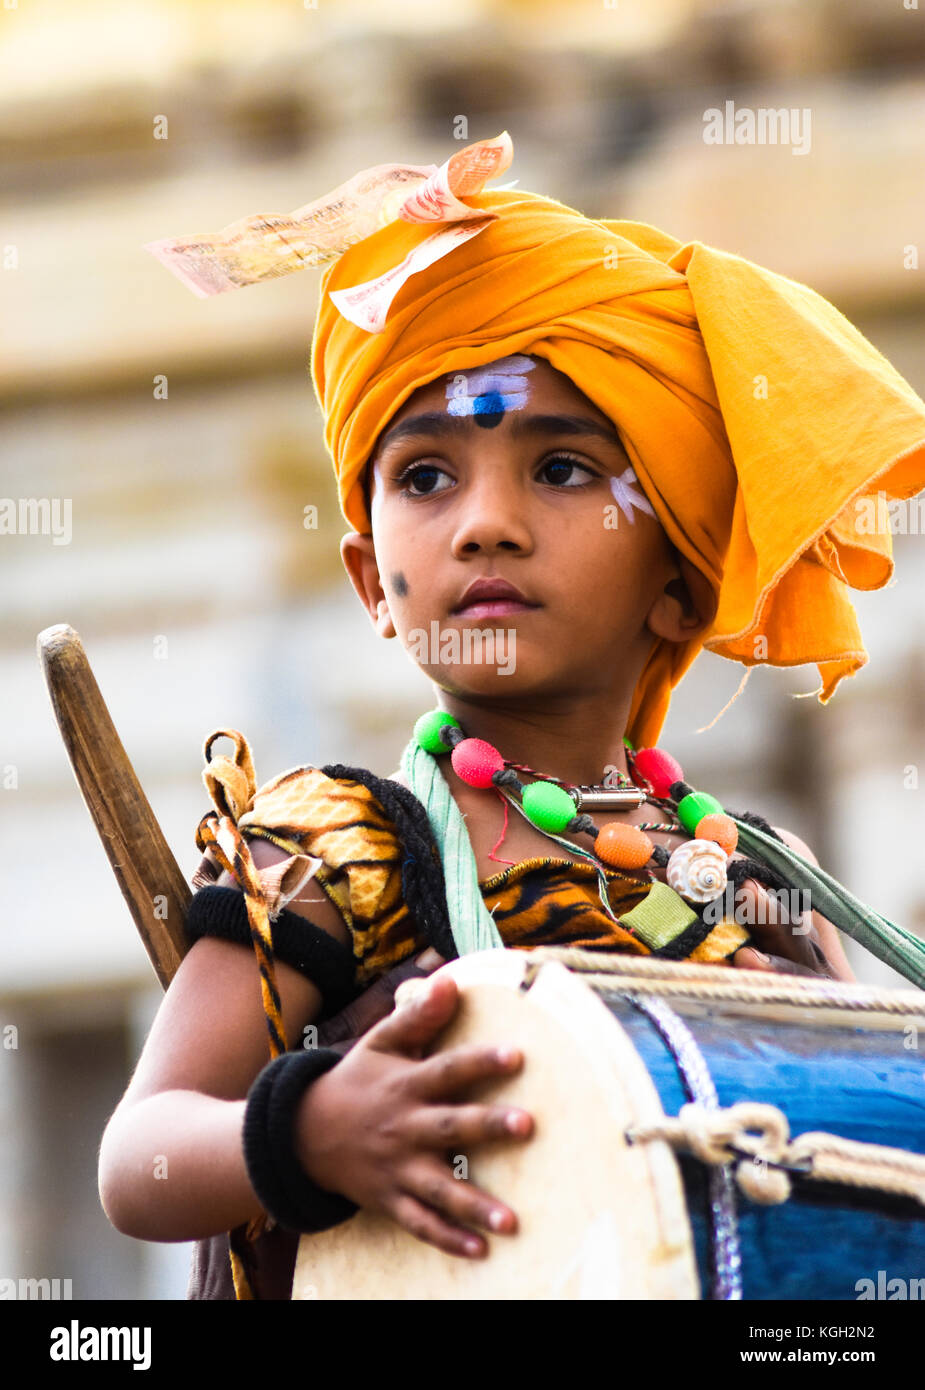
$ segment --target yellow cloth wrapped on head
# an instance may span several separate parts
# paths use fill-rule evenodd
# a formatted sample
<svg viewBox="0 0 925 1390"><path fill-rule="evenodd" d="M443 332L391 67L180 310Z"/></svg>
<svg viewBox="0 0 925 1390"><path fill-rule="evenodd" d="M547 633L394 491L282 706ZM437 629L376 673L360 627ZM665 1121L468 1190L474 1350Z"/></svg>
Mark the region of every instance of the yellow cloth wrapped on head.
<svg viewBox="0 0 925 1390"><path fill-rule="evenodd" d="M868 660L847 586L862 590L884 587L894 572L886 507L855 504L863 497L910 498L925 487L925 402L847 319L815 291L736 256L633 222L591 218L552 199L518 189L469 195L466 206L496 215L493 222L400 286L380 332L368 332L343 316L329 296L390 271L434 230L396 220L344 251L324 274L310 364L346 520L358 531L369 532L361 481L378 436L413 392L437 378L517 353L541 357L567 376L618 427L642 488L681 560L684 575L708 629L683 645L656 638L635 690L626 733L637 748L657 743L673 690L703 647L744 664L818 665L822 703Z"/></svg>

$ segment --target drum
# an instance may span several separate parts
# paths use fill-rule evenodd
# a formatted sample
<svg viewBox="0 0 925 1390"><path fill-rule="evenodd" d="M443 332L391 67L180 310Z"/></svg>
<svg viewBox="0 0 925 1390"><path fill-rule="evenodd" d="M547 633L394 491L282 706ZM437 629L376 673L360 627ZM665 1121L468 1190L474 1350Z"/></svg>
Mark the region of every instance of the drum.
<svg viewBox="0 0 925 1390"><path fill-rule="evenodd" d="M364 1210L339 1227L299 1239L293 1299L854 1299L889 1296L925 1276L925 1156L925 995L916 990L881 990L802 977L778 976L553 948L475 953L442 966L460 985L460 1006L434 1052L467 1043L514 1043L526 1058L519 1074L473 1085L465 1099L510 1103L532 1112L535 1132L529 1140L499 1140L448 1158L483 1189L511 1205L520 1223L516 1235L486 1235L490 1254L477 1261L451 1256L411 1236L388 1217ZM774 1143L765 1147L752 1113L773 1119Z"/></svg>

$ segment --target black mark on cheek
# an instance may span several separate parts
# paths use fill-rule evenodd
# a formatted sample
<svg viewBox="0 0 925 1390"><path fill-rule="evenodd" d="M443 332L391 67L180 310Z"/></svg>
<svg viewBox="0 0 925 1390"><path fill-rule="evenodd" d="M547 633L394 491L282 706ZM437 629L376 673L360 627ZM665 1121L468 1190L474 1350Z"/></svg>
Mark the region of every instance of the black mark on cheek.
<svg viewBox="0 0 925 1390"><path fill-rule="evenodd" d="M399 597L406 597L409 591L407 582L402 572L397 572L392 576L391 583L394 593Z"/></svg>

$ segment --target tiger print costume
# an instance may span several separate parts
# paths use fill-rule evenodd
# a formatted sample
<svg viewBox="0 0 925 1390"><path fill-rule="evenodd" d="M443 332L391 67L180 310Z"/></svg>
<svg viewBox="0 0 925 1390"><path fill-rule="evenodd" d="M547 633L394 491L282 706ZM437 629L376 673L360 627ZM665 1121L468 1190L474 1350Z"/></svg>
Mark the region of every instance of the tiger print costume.
<svg viewBox="0 0 925 1390"><path fill-rule="evenodd" d="M257 791L249 747L242 735L225 731L236 744L235 759L212 758L203 775L219 811L231 817L244 838L265 838L286 851L291 858L260 874L271 920L311 876L340 913L352 939L356 988L361 989L430 943L408 908L402 890L403 847L393 824L370 789L354 779L329 776L318 767L300 767L283 773ZM479 881L483 898L507 947L524 949L552 944L648 955L652 950L630 929L611 920L599 900L597 872L592 865L555 857L532 857ZM711 928L702 923L672 951L672 958L722 964L750 938L746 929L726 918ZM650 885L614 869L605 869L610 905L617 918L635 908L649 893ZM215 817L204 817L196 839L202 849L208 842L201 828Z"/></svg>

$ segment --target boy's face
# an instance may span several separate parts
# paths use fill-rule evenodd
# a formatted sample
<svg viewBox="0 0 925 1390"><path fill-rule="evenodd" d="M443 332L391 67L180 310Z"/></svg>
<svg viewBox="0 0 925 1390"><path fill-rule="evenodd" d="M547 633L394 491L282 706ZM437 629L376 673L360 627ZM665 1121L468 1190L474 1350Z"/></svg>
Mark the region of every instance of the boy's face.
<svg viewBox="0 0 925 1390"><path fill-rule="evenodd" d="M517 356L438 379L417 391L388 422L370 460L372 536L346 535L341 550L349 575L383 637L398 635L418 665L442 688L461 697L498 697L632 689L655 635L685 641L701 625L689 602L674 551L636 479L613 423L545 359ZM467 591L475 580L502 580L515 587L523 598L468 603Z"/></svg>

